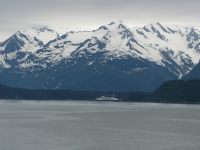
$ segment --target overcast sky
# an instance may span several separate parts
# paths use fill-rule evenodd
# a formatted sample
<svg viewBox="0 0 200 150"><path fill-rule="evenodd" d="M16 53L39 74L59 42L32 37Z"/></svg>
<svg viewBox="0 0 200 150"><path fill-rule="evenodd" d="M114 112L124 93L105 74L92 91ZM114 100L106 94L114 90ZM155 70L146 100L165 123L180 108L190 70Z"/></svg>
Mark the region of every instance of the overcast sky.
<svg viewBox="0 0 200 150"><path fill-rule="evenodd" d="M95 29L100 26L106 24L110 23L112 21L122 20L128 27L141 26L147 24L156 22L160 22L164 24L175 24L183 26L192 26L200 29L200 0L0 0L0 41L3 41L14 33L19 30L32 28L34 26L38 27L41 26L61 26L68 27L72 29L77 28L81 30L84 29Z"/></svg>

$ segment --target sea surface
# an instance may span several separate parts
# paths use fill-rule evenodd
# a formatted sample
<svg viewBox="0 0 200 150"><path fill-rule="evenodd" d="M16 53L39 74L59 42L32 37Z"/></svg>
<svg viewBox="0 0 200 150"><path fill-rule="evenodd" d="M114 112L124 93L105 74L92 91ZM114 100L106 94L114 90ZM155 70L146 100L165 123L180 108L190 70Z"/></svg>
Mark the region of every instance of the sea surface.
<svg viewBox="0 0 200 150"><path fill-rule="evenodd" d="M95 102L73 101L6 101L0 100L0 149L3 150L200 150L200 105L168 104L142 103L107 102Z"/></svg>

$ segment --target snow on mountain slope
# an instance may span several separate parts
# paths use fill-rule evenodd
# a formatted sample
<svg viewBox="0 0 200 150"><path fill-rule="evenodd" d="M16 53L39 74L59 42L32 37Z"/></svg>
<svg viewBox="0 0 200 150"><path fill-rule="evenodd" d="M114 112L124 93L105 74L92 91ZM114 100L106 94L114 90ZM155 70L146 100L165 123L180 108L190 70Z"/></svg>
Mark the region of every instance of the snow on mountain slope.
<svg viewBox="0 0 200 150"><path fill-rule="evenodd" d="M93 47L88 45L89 43L84 41L90 40L94 37L107 45L103 48L98 49L104 51L106 50L108 55L113 55L114 60L116 56L115 53L120 53L124 55L125 54L132 57L141 57L141 58L156 62L157 64L165 66L164 61L168 62L164 56L162 52L166 53L172 57L172 58L180 67L184 65L181 59L191 59L194 64L196 64L200 58L199 55L198 50L194 48L188 47L189 43L188 39L190 35L190 43L193 42L193 39L197 39L196 31L194 34L192 29L180 28L176 26L170 25L172 26L165 26L158 23L148 25L141 28L135 28L129 29L122 21L112 22L110 24L102 26L92 32L69 32L63 42L63 39L57 42L51 43L50 47L52 51L57 50L62 47L63 54L66 54L65 57L69 56L71 52L75 51L80 43L79 49L79 53L81 49L89 48L97 51L98 48ZM68 48L66 42L72 44L73 46ZM57 49L55 48L56 44L59 48ZM197 40L196 43L200 43ZM116 55L120 57L122 55Z"/></svg>
<svg viewBox="0 0 200 150"><path fill-rule="evenodd" d="M17 46L21 47L17 49L16 50L17 50L21 49L33 52L38 49L44 44L45 44L51 40L52 40L59 37L58 33L57 32L47 28L34 28L32 29L19 31L12 36L8 39L6 41L2 42L0 46L0 50L2 51L6 48L7 44L9 44L11 42L17 43ZM16 51L14 50L16 49L12 49L11 51Z"/></svg>
<svg viewBox="0 0 200 150"><path fill-rule="evenodd" d="M49 62L53 65L54 65L58 63L65 58L71 58L71 53L73 52L82 45L83 45L84 41L85 41L91 38L96 37L101 38L105 35L107 31L99 29L95 31L76 31L78 32L72 31L67 33L58 38L55 39L47 43L44 47L44 48L37 50L33 55L39 59L44 59L47 61L45 62ZM21 64L20 66L31 66L32 62L31 64L27 64L25 65Z"/></svg>
<svg viewBox="0 0 200 150"><path fill-rule="evenodd" d="M186 39L190 31L190 30L185 29L183 28L179 28L175 26L168 27L166 26L162 26L161 24L157 23L153 25L152 24L144 27L145 28L141 29L143 33L144 33L146 37L145 38L142 36L136 36L139 37L138 41L140 41L146 45L152 45L153 49L157 49L164 50L170 49L173 50L174 53L177 54L181 51L185 53L187 55L191 56L194 63L197 63L199 59L199 54L195 49L191 49L188 47L188 43Z"/></svg>
<svg viewBox="0 0 200 150"><path fill-rule="evenodd" d="M188 43L186 39L190 31L190 30L185 29L183 28L179 28L175 26L165 27L159 23L148 25L142 28L132 28L131 30L127 27L121 22L118 22L118 24L114 23L115 27L110 30L107 29L109 25L101 27L101 28L106 27L107 31L105 35L102 38L98 37L101 41L105 40L107 45L106 44L106 49L109 50L117 50L129 53L136 55L145 59L148 59L156 62L159 64L164 64L162 63L163 57L160 53L160 51L168 51L171 49L177 55L180 51L185 53L183 54L185 55L189 55L195 63L197 63L199 58L199 55L196 49L191 49L188 47Z"/></svg>
<svg viewBox="0 0 200 150"><path fill-rule="evenodd" d="M16 65L16 62L19 62L26 61L26 60L30 55L31 54L35 53L37 50L43 48L45 44L46 44L50 41L56 38L59 38L60 36L57 32L49 27L39 28L35 28L34 26L34 28L27 30L22 30L17 32L12 36L8 39L0 44L0 52L1 60L2 67L8 68L11 65ZM67 33L67 29L65 27L62 31L63 33L65 29ZM59 31L60 33L62 32L60 31Z"/></svg>
<svg viewBox="0 0 200 150"><path fill-rule="evenodd" d="M28 35L33 37L31 38L35 38L36 37L38 39L44 43L42 44L47 44L49 41L59 37L59 34L54 30L49 27L45 28L35 28L28 30L25 31L25 34L29 34Z"/></svg>
<svg viewBox="0 0 200 150"><path fill-rule="evenodd" d="M35 52L38 48L42 47L43 44L42 41L41 41L35 37L31 35L27 34L26 35L26 31L19 31L16 33L11 37L5 41L0 45L0 49L1 51L5 51L7 53L11 52L20 51Z"/></svg>
<svg viewBox="0 0 200 150"><path fill-rule="evenodd" d="M156 24L152 24L142 27L144 28L137 28L139 27L132 28L132 31L138 44L136 45L142 45L138 47L134 44L131 45L138 50L139 54L138 56L148 60L153 61L165 67L167 62L169 64L173 63L168 60L169 57L179 68L177 68L178 73L174 73L180 78L183 74L188 73L192 68L198 61L200 57L199 54L198 49L188 47L189 42L187 41L188 37L194 35L191 35L192 29L180 28L176 26L166 26L162 25L159 23L154 23ZM193 39L193 37L190 38Z"/></svg>
<svg viewBox="0 0 200 150"><path fill-rule="evenodd" d="M26 88L39 88L56 89L59 84L59 89L91 90L124 91L153 91L165 81L181 78L191 70L200 59L200 32L192 28L183 28L172 25L165 25L158 23L150 24L143 27L138 27L130 28L121 21L116 21L106 25L101 26L97 29L92 31L69 31L67 27L57 32L55 28L51 27L39 28L35 28L18 32L8 39L0 44L0 82L10 85Z"/></svg>
<svg viewBox="0 0 200 150"><path fill-rule="evenodd" d="M10 68L11 66L5 62L4 57L5 59L5 54L0 54L0 71L2 67L3 68Z"/></svg>
<svg viewBox="0 0 200 150"><path fill-rule="evenodd" d="M69 27L55 26L50 26L48 27L47 28L47 29L57 32L58 35L61 36L71 31Z"/></svg>
<svg viewBox="0 0 200 150"><path fill-rule="evenodd" d="M150 63L154 63L159 66L165 68L179 78L190 71L199 60L200 58L200 33L198 30L190 28L183 28L172 25L164 25L157 23L147 25L141 28L139 27L130 28L121 21L116 21L106 25L101 26L97 29L92 31L71 31L67 28L62 28L56 30L57 29L52 27L42 28L35 28L18 32L13 36L0 44L0 57L2 66L9 67L15 66L24 69L37 66L44 69L48 66L51 67L58 65L61 61L66 60L69 62L73 59L81 58L90 59L87 64L90 65L97 59L101 59L100 63L114 60L118 61L132 59L136 59L141 62L146 61ZM133 66L132 70L139 71L145 68L134 68ZM95 58L97 53L100 58Z"/></svg>

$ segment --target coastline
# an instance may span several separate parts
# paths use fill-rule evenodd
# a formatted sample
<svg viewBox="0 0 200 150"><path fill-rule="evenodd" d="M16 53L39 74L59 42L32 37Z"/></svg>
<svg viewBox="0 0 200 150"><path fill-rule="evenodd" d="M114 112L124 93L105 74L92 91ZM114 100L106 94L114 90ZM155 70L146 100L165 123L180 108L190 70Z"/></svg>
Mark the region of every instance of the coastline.
<svg viewBox="0 0 200 150"><path fill-rule="evenodd" d="M188 105L186 104L191 105L200 105L200 102L156 102L150 101L152 102L148 101L133 101L119 100L115 101L111 100L89 100L91 99L84 100L80 100L82 99L78 100L68 99L64 100L60 99L50 99L46 100L46 99L41 100L29 99L0 99L0 101L10 101L14 102L27 101L44 102L100 102L104 103L109 102L113 103L111 102L124 103L144 103L159 104L181 104Z"/></svg>

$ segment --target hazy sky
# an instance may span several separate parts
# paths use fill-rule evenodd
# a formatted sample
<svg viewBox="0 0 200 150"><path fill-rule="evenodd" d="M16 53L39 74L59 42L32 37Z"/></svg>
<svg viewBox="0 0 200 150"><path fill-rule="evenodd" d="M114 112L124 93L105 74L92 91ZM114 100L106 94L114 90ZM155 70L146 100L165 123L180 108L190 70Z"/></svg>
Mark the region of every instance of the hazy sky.
<svg viewBox="0 0 200 150"><path fill-rule="evenodd" d="M62 26L66 27L82 29L95 29L100 26L106 24L110 23L112 21L122 20L128 27L141 26L147 24L156 22L160 22L166 24L175 24L183 26L193 26L200 29L200 0L0 0L0 41L3 41L14 33L19 30L32 28L34 26Z"/></svg>

